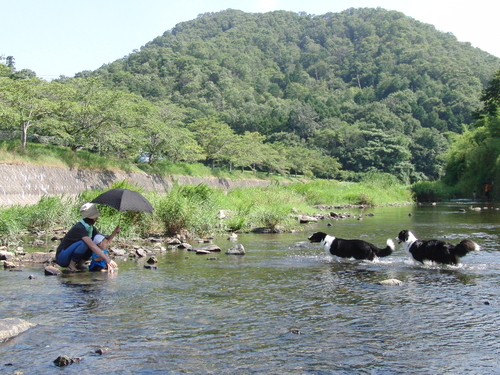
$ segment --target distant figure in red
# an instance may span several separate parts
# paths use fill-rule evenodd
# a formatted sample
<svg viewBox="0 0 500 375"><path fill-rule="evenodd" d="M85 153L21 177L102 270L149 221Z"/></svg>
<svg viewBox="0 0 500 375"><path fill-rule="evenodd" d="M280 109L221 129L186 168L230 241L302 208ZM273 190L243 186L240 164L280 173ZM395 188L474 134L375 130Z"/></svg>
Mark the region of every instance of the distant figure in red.
<svg viewBox="0 0 500 375"><path fill-rule="evenodd" d="M491 185L490 183L485 183L485 197L487 197L488 199L489 196Z"/></svg>

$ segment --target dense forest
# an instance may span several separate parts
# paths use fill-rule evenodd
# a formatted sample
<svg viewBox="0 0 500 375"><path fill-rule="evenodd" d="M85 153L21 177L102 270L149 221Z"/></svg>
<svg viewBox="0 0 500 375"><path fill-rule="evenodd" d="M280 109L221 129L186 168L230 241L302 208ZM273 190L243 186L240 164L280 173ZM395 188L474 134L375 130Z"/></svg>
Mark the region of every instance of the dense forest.
<svg viewBox="0 0 500 375"><path fill-rule="evenodd" d="M317 16L283 11L255 14L234 10L203 14L194 20L181 23L136 51L95 71L82 72L73 77L62 77L51 82L43 82L31 71L16 71L13 59L9 56L0 67L0 110L0 125L3 130L20 130L24 146L31 132L76 149L80 147L125 158L136 158L140 155L151 164L165 162L201 162L208 165L261 170L270 173L298 173L316 177L353 179L369 172L389 173L408 183L423 180L438 181L448 169L450 183L457 183L464 175L465 161L452 146L452 163L446 168L450 142L460 142L486 123L483 107L487 108L486 91L500 65L500 59L456 39L452 34L437 31L432 25L422 23L399 12L381 9L361 8Z"/></svg>

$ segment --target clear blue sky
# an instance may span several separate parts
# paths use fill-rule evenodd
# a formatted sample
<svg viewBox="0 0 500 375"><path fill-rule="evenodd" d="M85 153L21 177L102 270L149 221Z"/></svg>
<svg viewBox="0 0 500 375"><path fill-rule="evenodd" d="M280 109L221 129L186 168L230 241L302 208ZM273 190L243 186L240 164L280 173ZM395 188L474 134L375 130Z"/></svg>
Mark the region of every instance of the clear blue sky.
<svg viewBox="0 0 500 375"><path fill-rule="evenodd" d="M397 10L417 20L434 25L438 30L454 34L459 41L469 42L473 45L500 58L499 24L500 0L477 0L473 1L453 0L291 0L92 0L12 0L2 3L0 15L0 56L14 56L17 69L32 69L39 77L49 80L63 75L70 76L84 70L93 70L129 54L135 49L139 49L154 38L173 28L177 23L192 20L202 13L219 11L231 8L253 13L283 10L319 15L331 12L339 12L352 7L379 7L390 10Z"/></svg>

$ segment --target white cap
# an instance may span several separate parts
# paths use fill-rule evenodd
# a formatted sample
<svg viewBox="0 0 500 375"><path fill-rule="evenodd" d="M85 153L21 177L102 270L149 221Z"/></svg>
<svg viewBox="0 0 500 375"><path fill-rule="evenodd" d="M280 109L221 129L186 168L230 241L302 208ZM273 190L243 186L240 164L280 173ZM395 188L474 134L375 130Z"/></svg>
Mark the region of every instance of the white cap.
<svg viewBox="0 0 500 375"><path fill-rule="evenodd" d="M104 235L100 234L96 234L94 237L93 241L95 244L99 244L100 243L105 239L107 238Z"/></svg>

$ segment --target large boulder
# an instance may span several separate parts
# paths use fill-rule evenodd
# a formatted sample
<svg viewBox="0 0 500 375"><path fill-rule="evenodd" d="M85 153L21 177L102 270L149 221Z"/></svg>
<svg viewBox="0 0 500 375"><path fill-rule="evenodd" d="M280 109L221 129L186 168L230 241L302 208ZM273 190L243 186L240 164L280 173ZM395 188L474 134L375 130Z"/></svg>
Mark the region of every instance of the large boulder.
<svg viewBox="0 0 500 375"><path fill-rule="evenodd" d="M34 324L28 322L22 319L18 318L8 318L4 319L0 319L0 342L3 342L13 337L18 335L23 332L34 326Z"/></svg>

